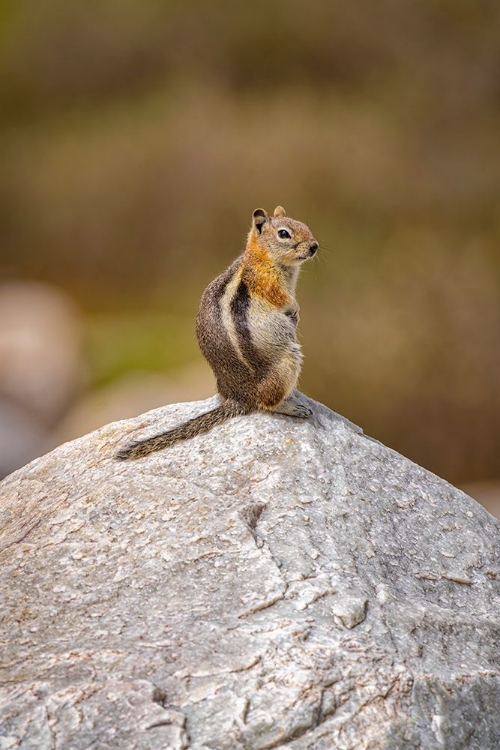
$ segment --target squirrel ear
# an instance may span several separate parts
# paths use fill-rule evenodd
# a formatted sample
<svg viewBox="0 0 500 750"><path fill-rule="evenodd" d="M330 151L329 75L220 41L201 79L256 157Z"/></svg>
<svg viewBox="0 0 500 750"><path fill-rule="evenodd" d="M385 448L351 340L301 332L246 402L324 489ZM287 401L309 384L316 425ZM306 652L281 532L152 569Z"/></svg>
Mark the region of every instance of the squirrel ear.
<svg viewBox="0 0 500 750"><path fill-rule="evenodd" d="M286 212L284 208L281 206L277 206L274 211L274 217L284 217L286 216Z"/></svg>
<svg viewBox="0 0 500 750"><path fill-rule="evenodd" d="M264 209L258 208L253 213L253 219L254 225L259 233L261 233L263 225L267 221L269 217Z"/></svg>

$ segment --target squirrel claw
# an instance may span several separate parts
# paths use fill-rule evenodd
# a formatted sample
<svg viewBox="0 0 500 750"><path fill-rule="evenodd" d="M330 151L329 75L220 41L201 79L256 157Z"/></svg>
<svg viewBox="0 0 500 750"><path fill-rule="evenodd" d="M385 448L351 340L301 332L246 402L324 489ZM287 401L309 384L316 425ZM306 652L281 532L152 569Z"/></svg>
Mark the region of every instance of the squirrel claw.
<svg viewBox="0 0 500 750"><path fill-rule="evenodd" d="M281 403L277 408L273 410L275 414L276 413L305 419L312 415L312 411L308 408L289 399Z"/></svg>
<svg viewBox="0 0 500 750"><path fill-rule="evenodd" d="M304 406L300 405L294 405L294 410L295 414L291 415L299 418L309 418L312 414L312 410Z"/></svg>

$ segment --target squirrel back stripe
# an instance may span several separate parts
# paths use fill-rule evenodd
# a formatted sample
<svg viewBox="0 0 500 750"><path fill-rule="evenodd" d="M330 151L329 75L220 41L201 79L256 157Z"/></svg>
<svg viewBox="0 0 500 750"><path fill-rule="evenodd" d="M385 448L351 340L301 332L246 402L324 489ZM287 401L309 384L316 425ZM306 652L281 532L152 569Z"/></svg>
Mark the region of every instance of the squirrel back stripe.
<svg viewBox="0 0 500 750"><path fill-rule="evenodd" d="M269 364L264 356L260 355L254 344L252 334L249 317L250 317L251 296L247 284L242 278L239 283L235 294L231 302L231 313L238 339L239 347L243 355L245 362L252 372L259 372L261 376L265 375L269 368Z"/></svg>
<svg viewBox="0 0 500 750"><path fill-rule="evenodd" d="M238 335L237 324L232 309L232 304L237 292L241 277L241 262L239 258L233 266L234 271L227 283L222 286L219 292L216 293L221 320L224 330L230 340L233 351L244 366L250 366L242 350L240 336Z"/></svg>
<svg viewBox="0 0 500 750"><path fill-rule="evenodd" d="M240 279L235 293L230 302L230 312L234 325L238 341L239 347L247 364L252 367L251 363L253 351L248 320L248 316L250 304L250 297L246 283Z"/></svg>

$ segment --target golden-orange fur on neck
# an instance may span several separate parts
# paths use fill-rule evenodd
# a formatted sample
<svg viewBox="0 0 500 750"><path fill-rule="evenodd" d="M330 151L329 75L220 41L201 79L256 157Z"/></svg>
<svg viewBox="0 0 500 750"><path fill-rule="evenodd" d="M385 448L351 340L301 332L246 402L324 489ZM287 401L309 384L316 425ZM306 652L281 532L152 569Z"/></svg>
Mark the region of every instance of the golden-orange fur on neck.
<svg viewBox="0 0 500 750"><path fill-rule="evenodd" d="M242 270L242 277L249 289L250 293L259 297L275 307L284 308L290 303L291 299L287 290L285 278L282 270L275 263L268 249L258 242L258 238L252 233L249 237L243 259Z"/></svg>

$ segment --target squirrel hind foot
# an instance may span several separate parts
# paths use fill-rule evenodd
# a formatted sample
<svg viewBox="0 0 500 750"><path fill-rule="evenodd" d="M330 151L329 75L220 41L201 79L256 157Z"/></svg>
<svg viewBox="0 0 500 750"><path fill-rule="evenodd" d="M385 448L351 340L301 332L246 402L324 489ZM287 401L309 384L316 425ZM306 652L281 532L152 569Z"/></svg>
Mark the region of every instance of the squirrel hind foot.
<svg viewBox="0 0 500 750"><path fill-rule="evenodd" d="M312 415L312 410L307 407L295 402L290 399L287 399L279 405L279 406L272 410L274 414L275 413L291 416L298 418L307 419Z"/></svg>

